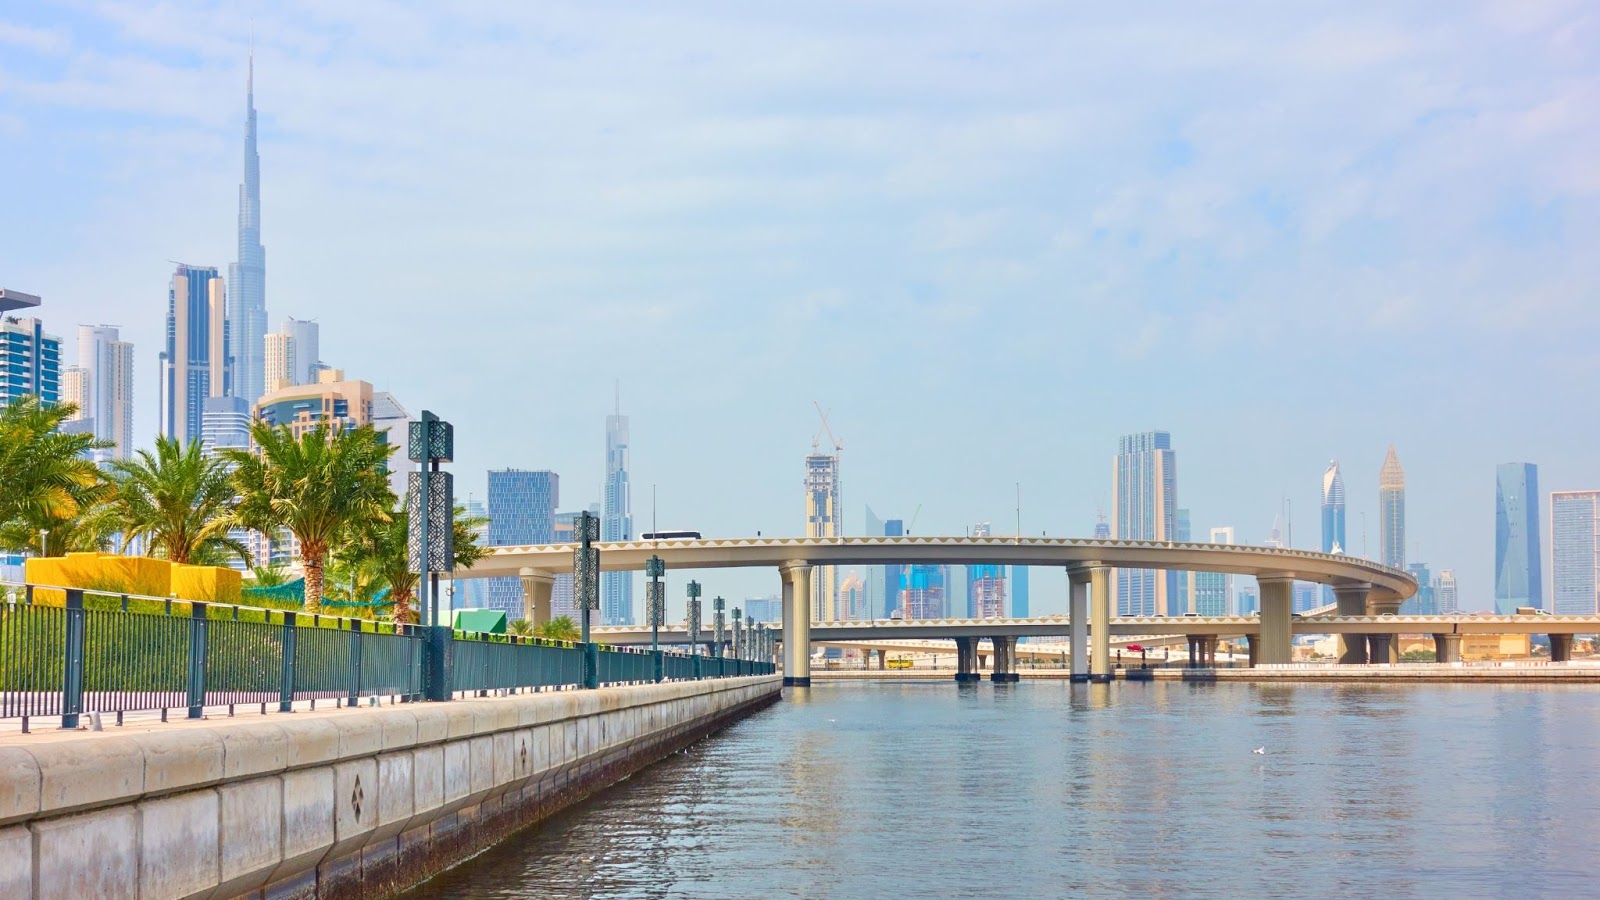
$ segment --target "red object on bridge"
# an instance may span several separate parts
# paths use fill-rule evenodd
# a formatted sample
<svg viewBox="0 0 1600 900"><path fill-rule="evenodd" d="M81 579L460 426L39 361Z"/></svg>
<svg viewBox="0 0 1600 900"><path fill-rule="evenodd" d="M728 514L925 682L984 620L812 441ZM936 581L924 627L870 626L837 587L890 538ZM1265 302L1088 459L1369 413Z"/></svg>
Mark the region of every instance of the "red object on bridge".
<svg viewBox="0 0 1600 900"><path fill-rule="evenodd" d="M1141 645L1135 644L1127 645L1126 649L1131 652L1144 652L1145 648Z"/></svg>

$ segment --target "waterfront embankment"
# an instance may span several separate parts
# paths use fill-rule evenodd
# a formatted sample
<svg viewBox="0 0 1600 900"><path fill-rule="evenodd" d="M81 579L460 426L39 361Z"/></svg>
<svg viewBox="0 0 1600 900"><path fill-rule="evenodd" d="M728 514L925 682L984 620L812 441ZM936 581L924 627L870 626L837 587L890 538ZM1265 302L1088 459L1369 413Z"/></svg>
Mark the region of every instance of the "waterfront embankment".
<svg viewBox="0 0 1600 900"><path fill-rule="evenodd" d="M151 897L384 898L423 881L525 827L780 698L780 678L757 676L312 712L136 725L101 732L60 731L0 737L0 896L11 898Z"/></svg>

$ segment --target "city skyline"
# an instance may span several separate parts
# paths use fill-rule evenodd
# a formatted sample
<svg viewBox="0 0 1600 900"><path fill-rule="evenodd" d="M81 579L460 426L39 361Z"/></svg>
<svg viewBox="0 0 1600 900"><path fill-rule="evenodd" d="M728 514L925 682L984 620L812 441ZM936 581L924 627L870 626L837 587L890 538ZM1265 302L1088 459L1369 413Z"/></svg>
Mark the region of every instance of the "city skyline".
<svg viewBox="0 0 1600 900"><path fill-rule="evenodd" d="M1376 451L1391 441L1408 449L1408 556L1456 568L1467 605L1481 606L1495 584L1486 471L1506 459L1539 458L1545 488L1592 488L1595 424L1565 414L1571 398L1551 387L1583 380L1596 327L1593 264L1568 249L1592 244L1594 199L1571 148L1591 145L1597 130L1583 91L1595 59L1569 11L1453 15L1443 42L1416 40L1402 10L1333 11L1315 28L1275 10L1233 21L1173 20L1174 31L1127 33L1114 10L1043 14L1025 39L1002 27L952 28L952 11L929 12L909 33L876 19L844 31L815 11L792 56L774 54L760 11L673 22L676 41L706 62L630 52L608 37L651 32L641 14L579 15L548 25L584 52L524 51L544 17L472 12L499 43L430 44L443 20L417 9L372 21L352 9L313 24L261 9L253 81L244 19L176 2L121 28L116 8L7 10L0 139L29 178L3 187L37 216L0 224L4 284L44 296L46 329L118 321L137 350L135 444L149 445L161 324L154 307L171 258L239 262L239 84L261 99L260 140L271 178L260 210L273 229L273 294L322 322L348 370L458 424L462 495L481 491L488 468L536 464L597 484L604 465L583 441L617 377L635 385L633 482L657 486L663 517L713 535L791 531L793 449L815 396L828 396L853 448L847 495L905 514L923 504L918 532L959 533L970 521L1005 518L1020 480L1026 533L1083 534L1106 495L1103 448L1117 436L1158 422L1180 438L1186 455L1184 501L1198 528L1237 522L1244 542L1286 495L1304 511L1318 503L1310 473L1332 456L1347 461L1349 553L1377 556ZM489 385L539 384L623 344L630 347L594 385L562 378L534 421L504 415ZM887 62L916 77L878 81L873 108L842 116L819 114L851 96L810 51L860 77ZM531 112L528 121L490 128L460 102L488 78ZM1338 346L1342 390L1330 397L1325 371L1268 361L1282 345ZM1095 384L1102 416L1070 416L1031 385ZM685 347L724 346L736 378L686 377ZM1524 426L1478 435L1473 413L1486 406L1516 410ZM1168 53L1162 35L1212 35L1214 54ZM444 144L409 131L420 110L462 138ZM1373 111L1355 128L1325 129L1327 109ZM1041 91L1040 82L1087 83L1111 72L1105 92ZM316 61L294 49L323 42L332 28L351 36ZM1057 608L1064 588L1041 574L1034 588L1045 609ZM194 54L167 53L171 34L209 36ZM986 421L920 441L928 422ZM1248 53L1239 28L1283 52ZM985 377L955 376L952 359L972 360ZM634 130L652 133L655 156L639 155ZM1064 354L1046 334L1084 334ZM1275 427L1240 429L1270 406ZM1516 80L1500 77L1503 59L1521 60ZM539 326L499 327L530 310ZM425 79L407 52L433 60ZM1378 403L1400 384L1406 404Z"/></svg>

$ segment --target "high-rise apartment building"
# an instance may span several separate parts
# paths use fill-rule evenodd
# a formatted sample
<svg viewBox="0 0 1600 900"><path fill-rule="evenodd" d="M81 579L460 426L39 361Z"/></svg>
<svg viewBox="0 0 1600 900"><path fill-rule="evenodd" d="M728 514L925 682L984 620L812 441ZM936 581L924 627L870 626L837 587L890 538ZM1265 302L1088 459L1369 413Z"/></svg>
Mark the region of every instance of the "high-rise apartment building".
<svg viewBox="0 0 1600 900"><path fill-rule="evenodd" d="M1114 465L1112 532L1118 540L1171 541L1175 539L1177 516L1176 462L1169 432L1152 431L1121 437ZM1178 573L1161 570L1137 569L1115 569L1114 574L1117 614L1121 616L1182 614L1179 605Z"/></svg>
<svg viewBox="0 0 1600 900"><path fill-rule="evenodd" d="M1331 460L1323 475L1321 490L1321 553L1347 553L1346 528L1346 507L1345 488L1338 460ZM1331 586L1323 586L1321 590L1323 605L1335 602Z"/></svg>
<svg viewBox="0 0 1600 900"><path fill-rule="evenodd" d="M374 393L371 384L363 380L346 379L343 370L325 369L319 373L319 382L309 385L290 385L266 392L254 406L254 415L271 426L287 426L296 437L324 423L332 430L347 430L374 423Z"/></svg>
<svg viewBox="0 0 1600 900"><path fill-rule="evenodd" d="M62 398L61 338L44 332L42 322L36 318L17 318L13 313L38 307L42 301L38 296L0 287L0 405L4 405L23 395L35 395L44 405L56 405Z"/></svg>
<svg viewBox="0 0 1600 900"><path fill-rule="evenodd" d="M1176 587L1170 596L1168 607L1170 615L1180 615L1195 612L1195 607L1197 587L1196 580L1197 573L1190 571L1174 571L1172 575L1172 583ZM1190 510L1180 507L1176 512L1176 523L1174 538L1177 542L1185 543L1192 541Z"/></svg>
<svg viewBox="0 0 1600 900"><path fill-rule="evenodd" d="M1030 618L1029 577L1030 566L1012 566L1011 571L1011 605L1010 616L1016 618Z"/></svg>
<svg viewBox="0 0 1600 900"><path fill-rule="evenodd" d="M885 591L884 590L882 615L886 618L892 618L896 612L904 610L904 594L908 587L908 567L903 564L891 564L883 566ZM888 519L883 522L882 534L888 537L905 536L905 524L903 519Z"/></svg>
<svg viewBox="0 0 1600 900"><path fill-rule="evenodd" d="M1098 516L1094 531L1094 538L1097 540L1111 539L1111 527L1101 512Z"/></svg>
<svg viewBox="0 0 1600 900"><path fill-rule="evenodd" d="M408 490L408 475L415 465L407 457L407 445L409 437L409 414L391 392L373 391L370 423L387 446L396 448L387 459L388 481L391 490L398 499L406 497Z"/></svg>
<svg viewBox="0 0 1600 900"><path fill-rule="evenodd" d="M212 397L205 400L202 416L201 438L204 450L209 455L218 455L222 449L248 449L250 445L250 427L252 420L252 409L242 397Z"/></svg>
<svg viewBox="0 0 1600 900"><path fill-rule="evenodd" d="M1459 603L1455 571L1443 568L1435 579L1433 584L1435 599L1439 614L1443 615L1454 614L1462 612Z"/></svg>
<svg viewBox="0 0 1600 900"><path fill-rule="evenodd" d="M77 377L80 382L75 401L80 405L80 417L91 422L92 432L98 440L113 442L112 447L94 452L97 460L127 458L133 444L133 344L120 340L119 329L113 326L79 326Z"/></svg>
<svg viewBox="0 0 1600 900"><path fill-rule="evenodd" d="M1238 615L1232 596L1232 575L1219 572L1196 572L1194 576L1196 589L1195 612L1202 616ZM1234 529L1230 527L1219 527L1210 529L1209 543L1231 545L1235 543Z"/></svg>
<svg viewBox="0 0 1600 900"><path fill-rule="evenodd" d="M1552 612L1557 615L1594 615L1600 612L1600 491L1586 490L1582 491L1559 491L1550 493L1551 538Z"/></svg>
<svg viewBox="0 0 1600 900"><path fill-rule="evenodd" d="M1543 582L1537 466L1529 463L1505 463L1496 468L1495 612L1502 615L1512 614L1517 607L1545 608Z"/></svg>
<svg viewBox="0 0 1600 900"><path fill-rule="evenodd" d="M233 341L237 383L236 388L225 393L235 394L254 404L266 391L264 353L267 316L265 297L265 252L261 242L260 185L260 160L257 148L257 116L253 101L253 52L249 63L244 134L244 175L239 190L239 205L237 227L237 260L229 268L229 280L232 296L228 319Z"/></svg>
<svg viewBox="0 0 1600 900"><path fill-rule="evenodd" d="M619 398L615 413L606 419L606 473L601 513L601 540L606 541L629 541L634 537L631 509L631 489L629 479L629 419L621 414ZM634 623L633 574L626 572L601 573L599 622L606 625L630 625Z"/></svg>
<svg viewBox="0 0 1600 900"><path fill-rule="evenodd" d="M1252 577L1248 583L1238 586L1236 593L1236 615L1247 616L1257 613L1260 608L1260 597L1259 586Z"/></svg>
<svg viewBox="0 0 1600 900"><path fill-rule="evenodd" d="M170 280L165 349L161 352L160 434L183 442L200 441L205 399L233 395L231 351L226 313L226 290L216 268L179 264Z"/></svg>
<svg viewBox="0 0 1600 900"><path fill-rule="evenodd" d="M93 421L88 411L88 373L77 365L62 368L60 378L60 403L73 405L77 410L69 415L65 421L86 423L92 427Z"/></svg>
<svg viewBox="0 0 1600 900"><path fill-rule="evenodd" d="M1429 567L1426 563L1412 562L1407 565L1406 570L1417 581L1418 589L1414 595L1403 602L1399 611L1401 615L1434 615L1438 613L1437 602L1434 586L1434 580Z"/></svg>
<svg viewBox="0 0 1600 900"><path fill-rule="evenodd" d="M316 384L322 367L320 360L320 328L317 322L288 317L282 323L279 331L266 334L264 338L264 376L265 390L269 391L288 385Z"/></svg>
<svg viewBox="0 0 1600 900"><path fill-rule="evenodd" d="M946 567L942 565L917 564L906 567L907 586L903 594L904 618L908 620L939 619L950 615L946 601Z"/></svg>
<svg viewBox="0 0 1600 900"><path fill-rule="evenodd" d="M868 619L870 608L866 581L861 572L854 568L845 572L840 580L836 605L836 612L842 620L853 621Z"/></svg>
<svg viewBox="0 0 1600 900"><path fill-rule="evenodd" d="M814 452L806 457L805 489L806 493L806 537L836 537L842 534L841 527L839 456ZM812 570L812 587L811 608L813 621L834 621L837 617L834 607L837 593L836 571L834 566L815 566Z"/></svg>
<svg viewBox="0 0 1600 900"><path fill-rule="evenodd" d="M1405 542L1406 538L1405 473L1394 448L1391 444L1380 472L1379 483L1379 502L1381 557L1382 565L1404 570L1406 562Z"/></svg>
<svg viewBox="0 0 1600 900"><path fill-rule="evenodd" d="M488 544L492 546L515 546L551 543L554 539L556 510L559 503L559 479L556 473L546 470L534 471L514 469L488 471ZM506 611L508 618L521 618L523 614L522 585L517 577L487 579L486 607Z"/></svg>
<svg viewBox="0 0 1600 900"><path fill-rule="evenodd" d="M975 618L999 618L1005 615L1006 588L1005 567L998 565L968 565L966 569L966 615ZM974 525L971 536L978 537L992 537L992 523L984 522Z"/></svg>

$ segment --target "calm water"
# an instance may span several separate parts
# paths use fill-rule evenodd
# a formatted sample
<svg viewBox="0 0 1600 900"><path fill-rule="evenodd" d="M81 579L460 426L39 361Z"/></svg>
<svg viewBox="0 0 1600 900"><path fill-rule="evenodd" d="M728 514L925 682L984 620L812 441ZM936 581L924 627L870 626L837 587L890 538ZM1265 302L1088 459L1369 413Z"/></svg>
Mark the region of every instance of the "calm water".
<svg viewBox="0 0 1600 900"><path fill-rule="evenodd" d="M1120 895L1485 896L1591 895L1600 879L1600 691L1572 687L1120 684L1108 686L1039 682L1008 686L862 682L821 684L734 726L423 886L413 898L593 897L888 897Z"/></svg>

